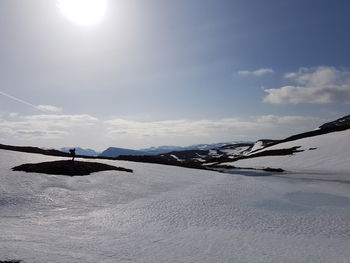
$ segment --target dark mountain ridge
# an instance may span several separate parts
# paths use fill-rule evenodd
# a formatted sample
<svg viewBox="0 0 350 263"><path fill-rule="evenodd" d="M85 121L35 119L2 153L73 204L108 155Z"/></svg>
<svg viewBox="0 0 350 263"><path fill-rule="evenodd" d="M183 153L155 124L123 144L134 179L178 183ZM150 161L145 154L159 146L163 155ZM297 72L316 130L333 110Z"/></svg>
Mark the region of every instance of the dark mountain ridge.
<svg viewBox="0 0 350 263"><path fill-rule="evenodd" d="M142 151L123 148L113 147L109 147L98 156L103 157L117 157L123 155L128 155L132 156L139 155L147 155L147 152Z"/></svg>
<svg viewBox="0 0 350 263"><path fill-rule="evenodd" d="M339 127L346 126L350 125L350 115L348 115L333 121L329 122L324 124L319 127L321 129L329 129Z"/></svg>

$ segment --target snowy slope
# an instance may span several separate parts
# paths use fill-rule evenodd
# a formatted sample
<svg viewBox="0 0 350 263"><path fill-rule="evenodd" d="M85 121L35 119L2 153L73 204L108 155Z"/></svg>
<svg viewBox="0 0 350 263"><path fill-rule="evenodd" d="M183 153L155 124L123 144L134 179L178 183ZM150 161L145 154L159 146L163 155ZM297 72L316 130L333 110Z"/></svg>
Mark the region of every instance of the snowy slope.
<svg viewBox="0 0 350 263"><path fill-rule="evenodd" d="M242 155L242 153L250 148L250 146L241 146L243 147L238 147L231 149L222 149L220 150L228 155L233 157Z"/></svg>
<svg viewBox="0 0 350 263"><path fill-rule="evenodd" d="M263 142L261 141L257 141L254 145L251 150L251 152L258 150L264 147Z"/></svg>
<svg viewBox="0 0 350 263"><path fill-rule="evenodd" d="M291 171L331 173L344 173L350 175L350 129L348 130L325 134L282 143L256 151L254 154L263 152L268 150L285 149L300 146L299 150L303 150L292 155L282 156L270 156L239 160L232 163L225 163L240 167L244 167L261 168L265 167L282 168Z"/></svg>
<svg viewBox="0 0 350 263"><path fill-rule="evenodd" d="M118 262L247 262L327 262L342 263L350 262L350 251L348 247L350 239L350 197L349 184L334 182L291 180L275 177L251 177L152 164L99 160L106 163L133 169L133 174L111 171L97 173L82 177L72 177L16 172L11 171L11 167L24 163L63 159L47 156L0 150L0 260L21 259L24 263L93 262L113 263Z"/></svg>

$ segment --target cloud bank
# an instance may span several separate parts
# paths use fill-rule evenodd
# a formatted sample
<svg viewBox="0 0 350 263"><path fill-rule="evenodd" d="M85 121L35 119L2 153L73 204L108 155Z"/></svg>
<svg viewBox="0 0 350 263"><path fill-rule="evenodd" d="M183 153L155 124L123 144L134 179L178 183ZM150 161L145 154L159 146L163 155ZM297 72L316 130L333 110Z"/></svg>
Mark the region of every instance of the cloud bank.
<svg viewBox="0 0 350 263"><path fill-rule="evenodd" d="M269 94L264 98L264 102L274 104L297 104L301 103L322 104L338 102L346 102L350 101L350 71L333 67L318 67L316 68L302 68L297 72L285 74L285 78L292 81L293 85L284 86L277 89L268 89L264 90Z"/></svg>
<svg viewBox="0 0 350 263"><path fill-rule="evenodd" d="M254 76L259 77L267 74L271 74L274 73L274 70L270 68L263 68L253 71L243 70L236 72L240 75L247 76Z"/></svg>
<svg viewBox="0 0 350 263"><path fill-rule="evenodd" d="M57 107L52 105L38 105L37 108L43 111L50 112L58 112L62 111L62 108Z"/></svg>
<svg viewBox="0 0 350 263"><path fill-rule="evenodd" d="M237 118L190 120L186 119L178 120L146 121L139 121L122 118L108 118L101 120L87 114L68 115L60 114L43 114L22 116L15 114L8 114L0 118L0 143L8 144L31 145L43 147L61 147L69 145L92 148L101 150L111 146L139 149L152 146L167 145L188 145L192 144L244 140L252 140L264 138L282 138L288 135L317 127L323 121L316 117L300 116L287 116L267 115L255 116L244 118Z"/></svg>
<svg viewBox="0 0 350 263"><path fill-rule="evenodd" d="M28 139L58 139L76 132L76 129L85 129L94 125L98 120L98 119L87 114L75 115L47 114L23 116L13 115L15 114L9 114L10 119L0 119L0 135Z"/></svg>
<svg viewBox="0 0 350 263"><path fill-rule="evenodd" d="M238 118L230 118L215 120L172 120L162 121L144 122L127 120L118 118L105 121L107 128L108 134L113 136L126 135L130 135L140 137L147 137L151 136L158 137L166 136L175 138L180 137L192 136L195 137L205 137L223 134L231 135L233 140L235 136L240 136L247 134L258 136L261 132L284 126L284 127L288 127L296 125L308 124L314 122L320 121L320 118L305 116L288 116L262 115L262 116L247 118L247 120L243 120Z"/></svg>

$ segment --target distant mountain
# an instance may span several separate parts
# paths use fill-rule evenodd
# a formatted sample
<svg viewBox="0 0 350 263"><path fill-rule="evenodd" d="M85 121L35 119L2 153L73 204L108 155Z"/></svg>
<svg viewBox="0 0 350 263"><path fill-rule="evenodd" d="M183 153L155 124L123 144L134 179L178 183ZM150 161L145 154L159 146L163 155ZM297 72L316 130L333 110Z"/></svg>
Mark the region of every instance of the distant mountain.
<svg viewBox="0 0 350 263"><path fill-rule="evenodd" d="M165 146L155 147L139 150L111 147L104 151L97 157L98 152L88 149L83 149L76 147L77 155L84 155L83 158L102 158L111 157L120 160L124 160L182 166L194 168L214 167L223 165L223 167L233 165L243 167L266 167L285 168L289 169L293 168L305 168L310 167L315 169L317 164L323 169L327 170L328 163L327 158L335 165L339 162L340 166L336 169L343 171L349 170L348 164L350 163L349 155L350 125L350 114L334 121L321 125L318 129L294 135L281 140L272 140L262 139L255 142L241 142L206 144L201 144L184 147L176 146ZM48 155L70 157L66 152L70 149L68 147L60 149L63 151L48 149L41 149L36 147L16 146L4 145L0 144L0 149L44 154ZM260 160L265 160L269 161L263 164ZM291 162L288 164L292 159L296 162Z"/></svg>
<svg viewBox="0 0 350 263"><path fill-rule="evenodd" d="M348 115L331 122L329 122L324 124L319 127L321 129L332 128L337 127L350 125L350 115Z"/></svg>
<svg viewBox="0 0 350 263"><path fill-rule="evenodd" d="M126 160L157 163L177 165L192 166L197 167L204 163L217 162L231 160L240 156L250 149L255 144L251 142L245 142L241 143L234 143L204 144L186 147L180 147L176 149L186 149L186 150L175 151L164 153L157 155L144 154L142 157L140 154L129 155L125 155L117 157L117 159ZM187 150L186 148L195 148ZM166 149L173 149L170 147Z"/></svg>
<svg viewBox="0 0 350 263"><path fill-rule="evenodd" d="M204 144L200 144L182 147L183 146L164 146L152 147L138 150L128 149L126 148L110 147L101 153L99 156L108 157L117 157L122 155L137 156L142 156L146 155L153 156L170 153L174 152L187 151L207 151L221 147L224 147L228 145L237 144L236 142L225 142L227 143ZM249 141L248 144L252 144Z"/></svg>
<svg viewBox="0 0 350 263"><path fill-rule="evenodd" d="M162 154L159 157L163 159L171 160L181 162L192 162L197 163L216 162L222 160L228 160L242 155L246 151L252 148L252 146L255 144L251 142L246 142L242 143L224 143L204 145L199 145L194 149L178 151Z"/></svg>
<svg viewBox="0 0 350 263"><path fill-rule="evenodd" d="M289 156L300 152L299 145L293 143L302 140L318 140L318 138L330 138L325 134L332 134L338 132L344 132L350 128L350 115L325 124L318 129L294 135L281 140L277 140L263 139L259 140L254 143L250 142L230 143L206 144L195 145L186 147L173 147L167 146L163 148L161 147L156 147L143 150L146 151L153 151L154 153L158 151L176 149L175 151L167 152L151 156L139 156L135 158L135 156L122 156L121 159L125 160L129 160L177 165L185 165L189 166L193 165L198 166L205 166L218 165L221 163L226 163L233 162L238 160L254 158L264 156ZM284 144L290 142L291 148L283 148ZM312 153L315 147L309 147L308 151Z"/></svg>
<svg viewBox="0 0 350 263"><path fill-rule="evenodd" d="M76 149L76 153L77 155L94 156L98 156L100 153L92 149L85 149L78 147L64 147L57 150L64 152L69 153L69 149L75 148Z"/></svg>
<svg viewBox="0 0 350 263"><path fill-rule="evenodd" d="M172 152L187 151L199 150L201 151L215 149L229 145L239 144L242 143L246 143L251 144L251 142L225 142L223 143L203 144L199 144L187 146L164 146L154 147L143 149L140 150L144 152L146 152L148 156L149 155L156 155L168 153Z"/></svg>
<svg viewBox="0 0 350 263"><path fill-rule="evenodd" d="M184 147L176 146L161 146L157 147L152 147L139 150L149 155L155 155L172 152L175 151L179 151L183 150Z"/></svg>
<svg viewBox="0 0 350 263"><path fill-rule="evenodd" d="M147 152L146 152L139 150L134 150L130 149L113 147L109 147L98 156L107 157L117 157L121 155L128 155L132 156L143 155L147 155Z"/></svg>

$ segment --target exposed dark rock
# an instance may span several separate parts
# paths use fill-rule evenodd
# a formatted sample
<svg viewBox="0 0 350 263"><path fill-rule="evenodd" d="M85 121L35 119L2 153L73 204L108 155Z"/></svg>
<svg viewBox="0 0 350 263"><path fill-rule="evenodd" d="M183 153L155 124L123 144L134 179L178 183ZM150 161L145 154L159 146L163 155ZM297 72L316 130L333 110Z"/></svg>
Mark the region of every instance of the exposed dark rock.
<svg viewBox="0 0 350 263"><path fill-rule="evenodd" d="M332 128L337 127L350 125L350 115L348 115L331 122L329 122L324 124L319 127L321 129Z"/></svg>
<svg viewBox="0 0 350 263"><path fill-rule="evenodd" d="M239 147L247 147L255 145L253 144L255 143L248 142L246 143L238 143L228 144L220 147L214 148L212 149L233 149Z"/></svg>
<svg viewBox="0 0 350 263"><path fill-rule="evenodd" d="M101 163L91 162L86 162L66 160L61 160L63 161L58 161L48 162L29 164L25 164L12 168L12 170L17 171L22 171L36 173L40 173L60 175L77 176L87 175L91 173L96 172L111 170L121 171L128 172L133 172L133 170L120 167L113 166Z"/></svg>
<svg viewBox="0 0 350 263"><path fill-rule="evenodd" d="M208 156L209 152L209 150L185 150L183 151L177 151L159 155L159 157L165 160L173 161L178 159L183 160L185 161L183 162L192 161L196 161L192 159L200 158L203 156Z"/></svg>
<svg viewBox="0 0 350 263"><path fill-rule="evenodd" d="M284 170L280 168L272 168L269 167L262 169L263 171L270 172L284 172Z"/></svg>
<svg viewBox="0 0 350 263"><path fill-rule="evenodd" d="M280 142L280 140L263 139L259 139L261 140L256 141L256 143L261 142L262 146L257 149L253 151L251 151L255 144L254 144L247 150L252 153L253 153L262 149L263 148L276 144Z"/></svg>
<svg viewBox="0 0 350 263"><path fill-rule="evenodd" d="M0 149L15 151L40 154L55 156L69 157L70 155L67 153L56 150L47 150L36 147L26 146L15 146L0 144Z"/></svg>
<svg viewBox="0 0 350 263"><path fill-rule="evenodd" d="M305 138L312 137L329 133L341 131L345 130L350 129L350 123L348 123L340 126L326 127L324 127L324 128L311 131L295 135L289 137L278 142L277 144L285 142L292 141ZM271 146L274 145L276 144L272 144Z"/></svg>
<svg viewBox="0 0 350 263"><path fill-rule="evenodd" d="M296 146L294 147L282 149L267 150L252 154L245 158L250 158L266 156L277 156L292 155L295 153L304 151L298 149L302 146ZM243 157L242 159L244 159Z"/></svg>

